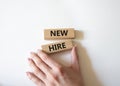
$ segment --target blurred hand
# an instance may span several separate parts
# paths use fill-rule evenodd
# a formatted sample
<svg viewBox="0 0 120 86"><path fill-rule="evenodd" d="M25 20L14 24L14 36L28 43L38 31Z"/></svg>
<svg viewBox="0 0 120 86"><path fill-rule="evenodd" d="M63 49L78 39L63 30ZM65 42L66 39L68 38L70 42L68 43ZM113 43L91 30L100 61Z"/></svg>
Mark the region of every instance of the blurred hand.
<svg viewBox="0 0 120 86"><path fill-rule="evenodd" d="M72 59L71 66L69 67L64 66L58 63L54 60L48 55L42 51L40 50L39 49L37 53L32 52L31 54L31 58L28 58L29 63L31 68L32 68L33 72L26 72L26 73L30 80L31 80L38 86L83 86L83 85L80 69L79 65L79 61L76 51L76 47L73 47L71 51L72 57Z"/></svg>

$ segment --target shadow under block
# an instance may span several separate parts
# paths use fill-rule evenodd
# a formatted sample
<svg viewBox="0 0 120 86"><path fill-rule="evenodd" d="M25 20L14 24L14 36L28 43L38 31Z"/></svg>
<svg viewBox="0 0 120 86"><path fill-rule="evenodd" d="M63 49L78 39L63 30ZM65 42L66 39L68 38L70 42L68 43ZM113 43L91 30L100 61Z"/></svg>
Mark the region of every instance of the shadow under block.
<svg viewBox="0 0 120 86"><path fill-rule="evenodd" d="M73 47L72 41L70 40L65 40L67 41L62 41L48 44L44 45L41 46L43 51L47 53L53 53L62 51L70 49Z"/></svg>
<svg viewBox="0 0 120 86"><path fill-rule="evenodd" d="M45 40L56 39L64 39L71 38L75 38L75 32L74 28L55 28L57 29L53 28L55 29L45 29L44 32L44 38Z"/></svg>

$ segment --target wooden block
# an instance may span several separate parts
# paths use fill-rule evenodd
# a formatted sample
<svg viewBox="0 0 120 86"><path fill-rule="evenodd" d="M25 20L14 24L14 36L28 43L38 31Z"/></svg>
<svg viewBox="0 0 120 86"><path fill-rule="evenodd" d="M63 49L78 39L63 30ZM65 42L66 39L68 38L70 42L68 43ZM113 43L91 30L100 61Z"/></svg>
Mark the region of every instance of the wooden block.
<svg viewBox="0 0 120 86"><path fill-rule="evenodd" d="M72 41L71 40L67 40L65 41L57 42L44 45L41 46L43 51L47 53L51 53L58 52L70 49L73 47Z"/></svg>
<svg viewBox="0 0 120 86"><path fill-rule="evenodd" d="M45 40L54 39L62 39L75 38L75 33L74 28L55 28L57 29L53 28L55 29L45 29L44 32L44 38Z"/></svg>

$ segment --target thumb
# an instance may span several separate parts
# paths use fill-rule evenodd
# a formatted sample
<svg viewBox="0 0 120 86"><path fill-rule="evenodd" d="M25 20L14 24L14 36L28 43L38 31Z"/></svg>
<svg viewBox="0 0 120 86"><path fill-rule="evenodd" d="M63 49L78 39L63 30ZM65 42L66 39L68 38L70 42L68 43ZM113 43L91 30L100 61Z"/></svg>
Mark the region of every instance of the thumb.
<svg viewBox="0 0 120 86"><path fill-rule="evenodd" d="M80 67L79 69L79 59L77 53L76 47L75 45L72 49L71 53L72 57L71 66L74 70L79 71Z"/></svg>

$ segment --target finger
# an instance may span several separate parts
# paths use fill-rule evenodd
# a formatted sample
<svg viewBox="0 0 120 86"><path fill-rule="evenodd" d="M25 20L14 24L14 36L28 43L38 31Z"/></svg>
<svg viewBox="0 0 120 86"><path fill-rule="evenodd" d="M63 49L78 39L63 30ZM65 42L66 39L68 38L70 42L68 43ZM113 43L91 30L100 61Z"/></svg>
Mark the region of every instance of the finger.
<svg viewBox="0 0 120 86"><path fill-rule="evenodd" d="M49 66L53 69L55 69L61 67L61 65L51 58L45 53L41 50L38 50L38 53L37 53L40 58Z"/></svg>
<svg viewBox="0 0 120 86"><path fill-rule="evenodd" d="M34 74L39 78L42 80L44 80L46 77L44 73L37 67L32 59L28 58L29 64L32 69Z"/></svg>
<svg viewBox="0 0 120 86"><path fill-rule="evenodd" d="M36 76L32 73L30 72L26 72L27 75L29 79L33 81L37 86L45 86L44 82L41 80Z"/></svg>
<svg viewBox="0 0 120 86"><path fill-rule="evenodd" d="M50 67L46 65L36 53L31 52L31 56L37 67L45 74L49 73L50 69Z"/></svg>
<svg viewBox="0 0 120 86"><path fill-rule="evenodd" d="M72 65L71 63L72 68L76 70L77 71L79 71L80 67L79 69L79 60L76 49L76 47L75 45L72 49L71 53L72 57Z"/></svg>

